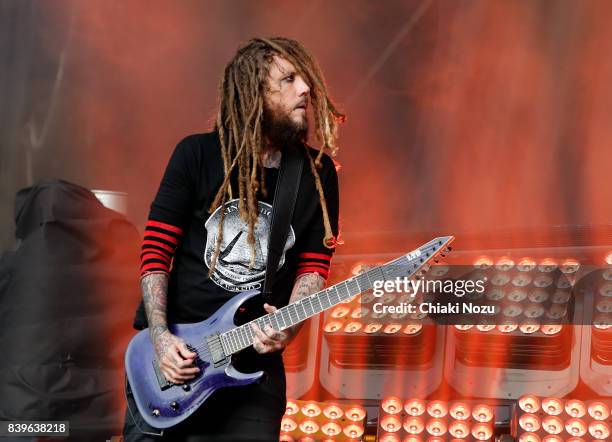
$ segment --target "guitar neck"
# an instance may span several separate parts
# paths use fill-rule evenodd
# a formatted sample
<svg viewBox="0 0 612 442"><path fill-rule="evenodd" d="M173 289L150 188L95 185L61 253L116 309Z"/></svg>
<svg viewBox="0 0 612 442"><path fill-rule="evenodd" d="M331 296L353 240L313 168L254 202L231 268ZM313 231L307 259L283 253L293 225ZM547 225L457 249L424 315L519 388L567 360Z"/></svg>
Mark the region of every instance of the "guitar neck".
<svg viewBox="0 0 612 442"><path fill-rule="evenodd" d="M451 236L436 238L421 247L386 264L374 268L279 309L275 312L265 315L250 322L221 334L220 338L226 355L234 354L253 344L254 333L251 327L253 323L257 324L262 331L268 325L277 330L282 331L337 305L373 287L375 281L384 281L402 276L410 278L422 269L439 253L444 256L442 249L455 239Z"/></svg>
<svg viewBox="0 0 612 442"><path fill-rule="evenodd" d="M388 279L388 274L384 268L391 266L407 266L408 260L405 255L383 266L377 267L318 292L279 309L275 312L263 316L241 326L235 328L221 335L226 351L233 354L253 344L254 333L251 328L251 324L256 323L262 331L267 324L274 329L282 331L352 298L356 295L372 288L375 281Z"/></svg>

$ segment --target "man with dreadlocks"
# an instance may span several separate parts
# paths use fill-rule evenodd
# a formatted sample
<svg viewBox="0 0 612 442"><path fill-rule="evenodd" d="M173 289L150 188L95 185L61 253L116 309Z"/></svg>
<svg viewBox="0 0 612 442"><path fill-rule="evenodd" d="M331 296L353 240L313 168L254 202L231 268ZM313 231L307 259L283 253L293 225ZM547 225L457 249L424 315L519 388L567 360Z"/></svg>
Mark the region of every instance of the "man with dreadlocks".
<svg viewBox="0 0 612 442"><path fill-rule="evenodd" d="M334 163L325 152L336 153L337 125L345 119L329 98L322 74L314 59L298 42L284 38L256 38L241 47L226 67L220 86L220 102L214 130L210 133L188 136L179 143L172 155L151 208L143 242L141 286L144 298L135 319L136 329L148 326L162 372L168 380L180 384L193 379L199 371L192 366L195 356L182 340L168 332L168 322L199 322L207 318L238 292L261 288L265 275L271 210L282 154L289 148L297 150L305 160L293 217L275 281L272 297L263 307L268 312L321 290L324 286L338 232L338 183ZM281 418L285 409L285 374L280 354L298 330L255 329L254 346L242 352L238 362L241 371L265 370L268 375L263 382L245 387L220 389L192 416L160 437L143 434L147 429L133 402L128 388L128 408L124 433L126 441L278 440ZM306 145L309 107L311 107L316 137L321 146L318 152Z"/></svg>

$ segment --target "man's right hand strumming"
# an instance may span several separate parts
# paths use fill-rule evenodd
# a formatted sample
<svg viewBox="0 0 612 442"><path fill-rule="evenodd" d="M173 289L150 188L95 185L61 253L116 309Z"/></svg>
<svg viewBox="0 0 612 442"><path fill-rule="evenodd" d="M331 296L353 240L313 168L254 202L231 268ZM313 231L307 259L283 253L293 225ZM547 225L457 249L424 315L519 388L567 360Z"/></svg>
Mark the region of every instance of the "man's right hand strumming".
<svg viewBox="0 0 612 442"><path fill-rule="evenodd" d="M175 384L181 384L194 378L200 370L193 366L196 357L196 353L190 351L184 341L180 338L172 334L167 329L154 338L153 344L156 352L160 368L167 380Z"/></svg>
<svg viewBox="0 0 612 442"><path fill-rule="evenodd" d="M158 360L160 368L167 380L176 384L181 384L195 377L199 369L193 366L197 354L190 351L184 341L178 337L170 333L167 326L166 312L168 279L168 273L159 272L145 275L141 280L141 288L149 326L150 335Z"/></svg>

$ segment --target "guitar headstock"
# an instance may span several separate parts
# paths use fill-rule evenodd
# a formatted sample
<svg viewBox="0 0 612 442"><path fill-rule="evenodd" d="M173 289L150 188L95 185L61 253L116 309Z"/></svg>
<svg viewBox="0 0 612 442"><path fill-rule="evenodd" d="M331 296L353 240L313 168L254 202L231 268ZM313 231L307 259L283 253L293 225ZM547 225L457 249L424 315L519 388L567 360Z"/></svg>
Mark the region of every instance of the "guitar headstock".
<svg viewBox="0 0 612 442"><path fill-rule="evenodd" d="M433 239L414 250L391 262L389 267L392 274L389 274L385 271L386 276L391 277L401 276L410 277L415 276L422 278L427 270L429 270L431 262L437 263L447 255L451 250L450 244L454 241L455 236L442 236Z"/></svg>

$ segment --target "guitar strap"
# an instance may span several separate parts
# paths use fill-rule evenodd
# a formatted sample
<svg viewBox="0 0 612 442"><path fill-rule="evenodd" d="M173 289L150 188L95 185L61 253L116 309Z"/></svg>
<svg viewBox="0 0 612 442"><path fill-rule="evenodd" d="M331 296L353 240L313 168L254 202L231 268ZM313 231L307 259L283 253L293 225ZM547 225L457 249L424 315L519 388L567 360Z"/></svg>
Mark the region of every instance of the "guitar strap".
<svg viewBox="0 0 612 442"><path fill-rule="evenodd" d="M270 301L279 262L284 250L296 203L303 168L304 156L297 147L292 146L283 151L278 179L276 185L272 209L270 233L268 244L268 253L265 278L262 294L266 303Z"/></svg>

